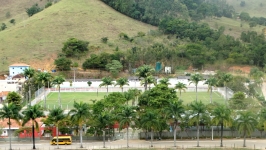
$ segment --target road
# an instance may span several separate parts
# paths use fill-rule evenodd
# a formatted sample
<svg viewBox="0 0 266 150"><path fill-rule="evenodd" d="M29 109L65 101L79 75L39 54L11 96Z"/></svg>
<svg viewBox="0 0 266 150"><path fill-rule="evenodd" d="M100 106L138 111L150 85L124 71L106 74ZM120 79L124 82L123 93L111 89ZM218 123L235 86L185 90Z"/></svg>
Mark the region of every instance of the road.
<svg viewBox="0 0 266 150"><path fill-rule="evenodd" d="M251 149L266 149L266 140L264 139L247 139L247 147ZM151 141L141 140L130 140L129 143L129 147L132 148L149 148L151 143L149 142ZM106 149L115 149L126 148L126 140L116 140L118 141L109 142L111 141L106 141ZM226 147L232 148L234 147L239 148L243 146L243 139L224 140L223 144L225 148ZM200 140L200 147L207 148L214 147L218 147L220 146L220 142L219 138L214 140ZM177 147L183 149L187 148L196 147L197 141L195 140L178 140L177 143ZM19 150L27 150L32 149L32 143L28 142L16 142L12 143L12 149ZM103 142L97 141L85 141L83 144L84 149L98 149L103 148ZM165 140L161 141L154 141L152 145L156 148L173 148L173 141L168 140ZM52 150L57 148L57 146L50 145L48 141L39 141L37 142L36 143L36 149L41 150ZM71 144L73 145L61 145L60 144L59 149L79 149L80 145L77 141ZM0 150L8 150L9 148L9 143L7 142L0 142Z"/></svg>

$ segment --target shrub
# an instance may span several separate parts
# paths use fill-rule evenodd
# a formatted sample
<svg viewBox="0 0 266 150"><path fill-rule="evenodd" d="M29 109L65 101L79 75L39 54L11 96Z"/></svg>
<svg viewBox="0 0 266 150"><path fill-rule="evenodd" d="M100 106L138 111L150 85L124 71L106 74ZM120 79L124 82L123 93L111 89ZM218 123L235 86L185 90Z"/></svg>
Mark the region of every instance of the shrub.
<svg viewBox="0 0 266 150"><path fill-rule="evenodd" d="M12 17L11 16L11 15L9 11L6 13L6 18Z"/></svg>
<svg viewBox="0 0 266 150"><path fill-rule="evenodd" d="M43 10L37 5L39 4L35 4L31 7L26 9L26 11L29 17L30 17L39 12Z"/></svg>
<svg viewBox="0 0 266 150"><path fill-rule="evenodd" d="M106 44L108 40L108 37L105 37L101 38L101 41Z"/></svg>
<svg viewBox="0 0 266 150"><path fill-rule="evenodd" d="M15 19L11 19L9 22L14 25L15 25Z"/></svg>
<svg viewBox="0 0 266 150"><path fill-rule="evenodd" d="M47 4L46 2L45 8L47 8L51 6L52 6L52 2L48 2Z"/></svg>
<svg viewBox="0 0 266 150"><path fill-rule="evenodd" d="M5 30L7 27L5 23L2 23L1 28L1 30Z"/></svg>
<svg viewBox="0 0 266 150"><path fill-rule="evenodd" d="M140 37L144 37L145 35L145 33L143 32L138 32L138 35L136 36Z"/></svg>

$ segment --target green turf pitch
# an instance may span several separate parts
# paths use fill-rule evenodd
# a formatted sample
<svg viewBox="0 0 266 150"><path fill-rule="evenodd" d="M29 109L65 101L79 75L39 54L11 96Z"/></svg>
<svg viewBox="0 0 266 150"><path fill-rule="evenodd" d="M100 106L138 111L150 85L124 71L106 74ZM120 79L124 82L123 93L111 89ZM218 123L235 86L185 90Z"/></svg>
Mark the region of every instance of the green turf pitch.
<svg viewBox="0 0 266 150"><path fill-rule="evenodd" d="M186 104L190 103L195 100L196 100L196 92L182 92L181 95L181 99L182 99L184 104ZM198 92L198 101L202 101L205 105L206 104L210 103L210 92ZM224 104L225 103L224 99L225 100L221 95L221 94L217 92L213 92L212 95L212 101L220 104ZM179 97L179 93L177 93L178 98Z"/></svg>
<svg viewBox="0 0 266 150"><path fill-rule="evenodd" d="M73 105L74 101L79 102L81 101L89 103L93 103L94 100L99 100L104 98L104 95L105 97L107 93L103 92L99 92L98 94L95 92L62 92L60 93L61 97L61 102L63 110L64 109L69 109L73 108ZM52 92L48 94L46 102L48 108L50 109L58 106L58 92ZM184 104L186 104L190 103L196 99L196 92L182 92L181 95L181 100L182 98ZM208 92L198 92L198 100L201 100L203 103L208 104L210 101L210 93ZM213 92L212 96L213 102L218 102L216 103L224 104L224 98L217 92ZM39 104L43 105L43 101ZM179 97L179 93L177 93L178 98Z"/></svg>
<svg viewBox="0 0 266 150"><path fill-rule="evenodd" d="M74 101L79 102L81 101L89 103L93 103L93 101L103 99L104 97L107 93L99 92L97 95L97 92L62 92L60 93L62 108L65 109L69 109L73 108L73 105ZM47 108L50 109L58 106L58 92L50 92L47 97L46 102ZM43 101L39 104L43 105Z"/></svg>

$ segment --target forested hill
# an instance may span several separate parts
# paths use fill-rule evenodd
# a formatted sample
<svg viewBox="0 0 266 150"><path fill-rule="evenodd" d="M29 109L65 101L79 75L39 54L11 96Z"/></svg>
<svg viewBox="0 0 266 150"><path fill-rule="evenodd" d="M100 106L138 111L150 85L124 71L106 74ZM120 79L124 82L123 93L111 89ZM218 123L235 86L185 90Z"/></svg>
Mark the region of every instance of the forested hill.
<svg viewBox="0 0 266 150"><path fill-rule="evenodd" d="M199 21L209 17L217 17L236 18L240 16L241 20L247 21L253 25L253 26L258 25L265 25L266 18L262 16L256 17L250 17L247 12L236 12L233 6L228 4L226 0L166 0L129 0L125 1L121 0L101 0L118 11L131 17L138 20L154 25L159 25L160 21L161 20L166 17L181 18L186 20ZM238 2L244 7L248 7L243 5L245 5L245 1ZM261 8L263 4L261 2L260 6Z"/></svg>
<svg viewBox="0 0 266 150"><path fill-rule="evenodd" d="M221 60L231 64L235 64L256 65L263 68L266 63L266 56L264 51L266 48L265 38L261 31L259 32L245 30L241 32L239 38L224 34L224 32L227 27L223 26L218 27L217 30L213 29L206 23L201 23L208 18L230 18L235 19L239 17L240 20L248 24L250 29L256 26L264 26L266 18L262 17L247 17L247 13L243 13L239 14L235 12L234 7L229 5L225 0L179 0L132 0L125 1L119 0L101 0L118 11L131 17L147 23L159 26L159 29L166 34L173 35L178 39L187 44L177 46L179 50L177 53L180 57L185 58L191 61L193 66L198 67L203 66L206 64L211 64ZM245 23L241 23L240 28Z"/></svg>

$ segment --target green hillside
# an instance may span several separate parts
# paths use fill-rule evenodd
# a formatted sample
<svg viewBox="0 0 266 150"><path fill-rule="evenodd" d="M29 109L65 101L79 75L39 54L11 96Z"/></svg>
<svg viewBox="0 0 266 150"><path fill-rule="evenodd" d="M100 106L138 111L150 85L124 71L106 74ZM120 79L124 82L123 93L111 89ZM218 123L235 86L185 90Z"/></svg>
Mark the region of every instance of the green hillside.
<svg viewBox="0 0 266 150"><path fill-rule="evenodd" d="M122 41L119 41L119 33L123 32L131 36L137 35L139 31L146 33L157 28L140 22L139 22L117 12L100 1L96 0L61 0L61 1L33 16L29 18L27 18L13 26L9 26L6 30L0 32L0 54L2 62L0 64L0 71L5 71L9 65L13 63L22 62L30 64L32 67L37 68L51 69L54 60L57 56L57 53L60 52L64 42L71 37L75 37L79 39L89 41L91 47L97 47L97 51L107 51L114 50L117 45L122 50L131 47L130 43ZM108 37L109 41L109 44L101 44L101 37ZM17 1L13 1L15 4Z"/></svg>
<svg viewBox="0 0 266 150"><path fill-rule="evenodd" d="M247 12L251 15L250 16L262 17L266 17L266 1L264 0L225 0L236 9L234 10L239 13L243 12ZM241 1L244 1L245 2L245 6L240 6Z"/></svg>
<svg viewBox="0 0 266 150"><path fill-rule="evenodd" d="M152 45L157 42L165 45L164 49L177 50L177 57L182 56L182 59L178 59L182 65L184 61L182 51L185 46L192 41L184 39L176 39L175 35L162 35L157 32L153 32L158 28L153 26L137 21L122 14L116 11L99 0L61 0L50 7L30 17L27 16L25 10L37 2L42 7L48 2L45 0L40 1L28 0L8 0L10 1L0 0L1 5L0 8L1 13L0 18L0 23L6 23L8 28L4 31L0 31L0 72L8 70L8 66L13 63L26 63L37 69L39 68L49 70L54 68L53 64L65 41L69 38L73 37L90 42L88 56L92 53L111 52L117 48L123 51L130 49L135 46L144 49ZM261 34L264 26L258 25L254 27L250 28L248 22L240 21L240 19L231 19L224 17L205 17L207 18L198 22L207 22L212 29L218 30L221 26L225 27L224 33L239 38L242 31L255 31ZM259 8L254 6L265 7L260 5L261 1L257 0L251 5L249 1L246 1L246 6L240 8L240 1L231 1L227 1L234 6L237 12L241 12L239 9L250 9L250 12ZM130 37L135 37L133 43L119 38L119 34L123 32ZM136 37L138 33L143 31L147 36L140 38ZM84 57L79 60L75 60L81 65L87 57ZM107 44L102 43L101 39L106 36L108 40ZM9 23L10 19L16 19L16 25ZM5 16L7 12L11 13L9 17ZM186 60L185 67L190 63ZM248 64L246 60L240 63ZM209 52L208 56L213 55ZM148 36L153 34L157 36ZM204 51L207 49L203 47ZM229 61L234 63L236 61ZM227 59L227 56L223 60Z"/></svg>

